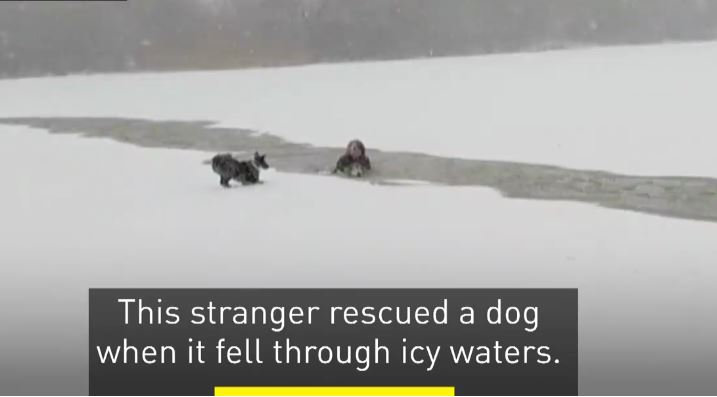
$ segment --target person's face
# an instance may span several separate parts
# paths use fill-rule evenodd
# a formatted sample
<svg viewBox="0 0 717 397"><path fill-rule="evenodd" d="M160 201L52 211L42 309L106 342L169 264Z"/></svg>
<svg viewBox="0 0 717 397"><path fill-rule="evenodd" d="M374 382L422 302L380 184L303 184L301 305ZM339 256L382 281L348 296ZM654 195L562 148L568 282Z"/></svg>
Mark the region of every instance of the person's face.
<svg viewBox="0 0 717 397"><path fill-rule="evenodd" d="M350 156L355 159L361 157L361 150L358 144L354 143L353 143L349 145L348 151Z"/></svg>

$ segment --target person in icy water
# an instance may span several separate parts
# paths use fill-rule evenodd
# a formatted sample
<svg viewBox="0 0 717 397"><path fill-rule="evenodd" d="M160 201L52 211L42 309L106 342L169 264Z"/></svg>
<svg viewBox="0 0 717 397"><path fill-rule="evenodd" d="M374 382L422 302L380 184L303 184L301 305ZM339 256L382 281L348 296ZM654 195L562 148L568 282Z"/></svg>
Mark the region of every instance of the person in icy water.
<svg viewBox="0 0 717 397"><path fill-rule="evenodd" d="M342 173L350 177L363 177L371 168L370 160L366 155L366 150L364 145L360 140L356 139L349 142L345 154L340 157L333 172L334 173Z"/></svg>

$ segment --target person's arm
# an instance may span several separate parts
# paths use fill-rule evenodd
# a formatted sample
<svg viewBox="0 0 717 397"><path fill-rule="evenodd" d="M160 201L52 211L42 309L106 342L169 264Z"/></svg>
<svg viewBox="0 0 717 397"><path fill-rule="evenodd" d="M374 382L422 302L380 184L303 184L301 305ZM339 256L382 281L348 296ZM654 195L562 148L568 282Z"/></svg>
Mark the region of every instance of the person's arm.
<svg viewBox="0 0 717 397"><path fill-rule="evenodd" d="M331 172L334 173L343 172L343 171L350 163L350 159L348 155L344 155L339 158L339 159L336 164L336 165L335 169Z"/></svg>
<svg viewBox="0 0 717 397"><path fill-rule="evenodd" d="M371 170L371 164L369 159L367 156L363 156L362 160L362 164L366 170Z"/></svg>

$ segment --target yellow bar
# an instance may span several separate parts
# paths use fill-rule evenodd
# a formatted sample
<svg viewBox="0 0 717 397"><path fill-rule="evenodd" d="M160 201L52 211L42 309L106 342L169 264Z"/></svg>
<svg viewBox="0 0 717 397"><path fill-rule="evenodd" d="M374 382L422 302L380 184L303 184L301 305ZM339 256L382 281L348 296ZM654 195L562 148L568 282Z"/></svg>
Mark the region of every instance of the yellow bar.
<svg viewBox="0 0 717 397"><path fill-rule="evenodd" d="M452 386L350 386L346 387L342 386L286 386L282 387L266 386L218 386L214 388L214 396L455 396L455 388Z"/></svg>

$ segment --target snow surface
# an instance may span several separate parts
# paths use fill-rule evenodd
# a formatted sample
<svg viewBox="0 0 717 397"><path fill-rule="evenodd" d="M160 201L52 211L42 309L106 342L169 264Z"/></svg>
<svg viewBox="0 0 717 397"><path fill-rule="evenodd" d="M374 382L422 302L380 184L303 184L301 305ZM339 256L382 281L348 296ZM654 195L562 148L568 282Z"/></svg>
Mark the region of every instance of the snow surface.
<svg viewBox="0 0 717 397"><path fill-rule="evenodd" d="M412 61L360 63L216 72L84 76L0 81L0 90L3 94L0 116L132 116L137 118L217 121L223 125L267 131L293 141L341 147L351 138L361 137L373 148L414 151L450 156L540 163L641 174L717 176L717 158L713 153L716 122L712 99L717 91L717 43L609 48Z"/></svg>
<svg viewBox="0 0 717 397"><path fill-rule="evenodd" d="M385 187L336 178L267 172L262 186L223 190L204 161L210 156L203 152L147 148L0 124L0 180L4 186L0 201L0 319L0 383L5 393L27 391L23 376L33 374L33 394L85 393L87 368L87 287L578 287L580 291L580 393L688 394L715 390L715 369L717 224L666 218L597 207L589 204L506 199L490 189L423 185ZM348 137L358 136L383 149L415 150L468 157L508 159L643 173L717 175L717 159L712 155L711 98L717 44L609 49L427 61L355 64L247 71L95 76L0 81L0 116L105 116L168 119L209 119L229 125L262 129L302 142L343 145Z"/></svg>

